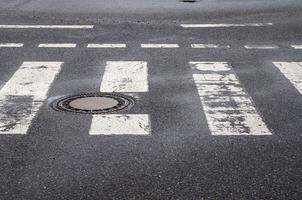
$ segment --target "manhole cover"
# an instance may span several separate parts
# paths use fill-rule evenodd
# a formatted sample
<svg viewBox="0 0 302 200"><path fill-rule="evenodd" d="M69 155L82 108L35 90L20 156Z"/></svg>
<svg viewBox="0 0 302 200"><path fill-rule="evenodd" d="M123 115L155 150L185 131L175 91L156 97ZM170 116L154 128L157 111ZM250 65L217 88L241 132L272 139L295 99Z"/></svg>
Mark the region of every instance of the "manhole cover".
<svg viewBox="0 0 302 200"><path fill-rule="evenodd" d="M52 102L51 106L56 110L61 111L65 111L77 113L92 114L99 114L112 113L120 111L131 108L135 103L135 99L131 97L125 95L114 93L92 93L86 94L75 95L63 97Z"/></svg>

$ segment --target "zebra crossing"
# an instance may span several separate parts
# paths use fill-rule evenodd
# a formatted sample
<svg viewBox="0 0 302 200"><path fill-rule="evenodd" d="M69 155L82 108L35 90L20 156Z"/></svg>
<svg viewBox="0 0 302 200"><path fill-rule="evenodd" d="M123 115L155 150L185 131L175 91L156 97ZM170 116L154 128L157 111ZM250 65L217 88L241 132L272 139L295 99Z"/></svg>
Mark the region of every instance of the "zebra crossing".
<svg viewBox="0 0 302 200"><path fill-rule="evenodd" d="M268 127L260 112L255 105L251 96L247 93L236 74L236 72L228 62L202 61L191 61L187 63L191 69L196 91L199 97L202 108L199 112L205 114L209 130L212 136L269 135L273 134L273 127ZM56 78L60 73L63 62L50 62L32 61L30 62L24 62L0 90L0 134L20 134L22 135L29 134L29 127L43 104L46 101L48 92ZM106 61L105 70L102 76L99 92L130 94L135 96L136 93L148 93L150 86L148 80L148 61ZM130 114L124 113L122 114L110 114L92 115L92 119L88 135L152 135L151 119L149 113L144 113ZM273 62L274 66L279 70L298 91L302 94L302 62Z"/></svg>

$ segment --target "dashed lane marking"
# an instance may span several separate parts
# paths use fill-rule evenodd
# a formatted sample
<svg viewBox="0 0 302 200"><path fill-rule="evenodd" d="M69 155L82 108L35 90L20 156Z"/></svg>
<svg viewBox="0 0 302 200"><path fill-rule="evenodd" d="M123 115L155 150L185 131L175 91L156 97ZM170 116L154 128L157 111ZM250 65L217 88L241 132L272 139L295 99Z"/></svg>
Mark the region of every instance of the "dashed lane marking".
<svg viewBox="0 0 302 200"><path fill-rule="evenodd" d="M248 23L236 24L232 23L228 24L229 23L226 23L222 24L181 24L181 27L186 28L217 28L234 27L256 27L267 26L271 26L274 24L272 23Z"/></svg>
<svg viewBox="0 0 302 200"><path fill-rule="evenodd" d="M44 44L39 44L38 47L41 48L75 48L76 46L76 44L72 43L42 43Z"/></svg>
<svg viewBox="0 0 302 200"><path fill-rule="evenodd" d="M292 48L297 49L302 49L302 45L290 45Z"/></svg>
<svg viewBox="0 0 302 200"><path fill-rule="evenodd" d="M94 25L0 25L0 29L93 29L94 27Z"/></svg>
<svg viewBox="0 0 302 200"><path fill-rule="evenodd" d="M0 43L0 48L19 48L23 47L24 44L22 43Z"/></svg>
<svg viewBox="0 0 302 200"><path fill-rule="evenodd" d="M26 134L31 122L36 115L39 109L43 104L44 100L46 99L48 90L51 84L60 70L62 62L24 62L11 78L4 86L0 91L0 134Z"/></svg>
<svg viewBox="0 0 302 200"><path fill-rule="evenodd" d="M252 100L242 87L235 73L230 65L225 62L190 62L193 72L193 76L207 120L209 129L213 135L273 135L268 129L253 104Z"/></svg>
<svg viewBox="0 0 302 200"><path fill-rule="evenodd" d="M141 47L144 48L179 48L179 45L177 44L141 44Z"/></svg>
<svg viewBox="0 0 302 200"><path fill-rule="evenodd" d="M259 49L266 50L279 49L279 46L275 45L244 45L244 48L249 49Z"/></svg>
<svg viewBox="0 0 302 200"><path fill-rule="evenodd" d="M192 44L191 47L194 48L206 49L210 48L217 49L227 49L231 47L229 45L225 45L209 44Z"/></svg>
<svg viewBox="0 0 302 200"><path fill-rule="evenodd" d="M294 86L300 93L301 95L302 93L302 62L273 62L273 63L284 75Z"/></svg>
<svg viewBox="0 0 302 200"><path fill-rule="evenodd" d="M126 44L89 44L88 43L87 48L126 48Z"/></svg>

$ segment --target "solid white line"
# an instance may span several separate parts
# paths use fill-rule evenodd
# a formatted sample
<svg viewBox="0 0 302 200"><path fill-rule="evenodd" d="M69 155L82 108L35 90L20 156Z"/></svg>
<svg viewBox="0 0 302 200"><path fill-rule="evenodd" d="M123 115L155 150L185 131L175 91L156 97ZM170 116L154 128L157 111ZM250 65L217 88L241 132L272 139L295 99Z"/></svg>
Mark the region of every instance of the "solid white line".
<svg viewBox="0 0 302 200"><path fill-rule="evenodd" d="M144 48L179 48L179 45L177 44L141 44L141 47Z"/></svg>
<svg viewBox="0 0 302 200"><path fill-rule="evenodd" d="M95 26L91 25L0 25L0 29L91 29Z"/></svg>
<svg viewBox="0 0 302 200"><path fill-rule="evenodd" d="M126 48L126 44L89 44L88 43L87 48Z"/></svg>
<svg viewBox="0 0 302 200"><path fill-rule="evenodd" d="M76 44L72 43L42 43L44 44L39 44L38 47L41 48L75 48L76 46Z"/></svg>
<svg viewBox="0 0 302 200"><path fill-rule="evenodd" d="M193 70L193 76L207 120L209 129L213 135L271 135L272 133L268 129L253 104L252 100L242 87L236 75L231 66L224 62L189 62Z"/></svg>
<svg viewBox="0 0 302 200"><path fill-rule="evenodd" d="M44 101L47 97L47 93L53 81L60 70L62 62L24 62L11 78L4 86L0 91L0 134L26 134L31 122L36 115L39 109L43 104Z"/></svg>
<svg viewBox="0 0 302 200"><path fill-rule="evenodd" d="M227 49L231 47L228 45L224 45L208 44L191 44L191 47L194 48L209 49L207 48L220 49Z"/></svg>
<svg viewBox="0 0 302 200"><path fill-rule="evenodd" d="M147 62L139 61L111 61L106 63L106 66L101 85L101 92L148 92Z"/></svg>
<svg viewBox="0 0 302 200"><path fill-rule="evenodd" d="M150 135L151 130L149 116L146 114L108 114L106 115L93 115L93 117L89 133L91 135Z"/></svg>
<svg viewBox="0 0 302 200"><path fill-rule="evenodd" d="M181 24L181 27L188 28L213 28L230 27L256 27L266 26L270 26L274 25L271 23L251 23L235 24L229 24L225 23L227 24Z"/></svg>
<svg viewBox="0 0 302 200"><path fill-rule="evenodd" d="M302 93L302 62L273 62L273 63L284 75L294 86L300 93L301 95Z"/></svg>
<svg viewBox="0 0 302 200"><path fill-rule="evenodd" d="M291 45L292 48L297 49L302 49L302 45Z"/></svg>
<svg viewBox="0 0 302 200"><path fill-rule="evenodd" d="M19 48L23 47L23 43L0 43L0 48L4 48L2 47L9 48Z"/></svg>
<svg viewBox="0 0 302 200"><path fill-rule="evenodd" d="M266 50L275 49L279 49L279 46L273 45L264 46L262 45L245 45L244 47L247 49L260 49L265 50L268 49Z"/></svg>

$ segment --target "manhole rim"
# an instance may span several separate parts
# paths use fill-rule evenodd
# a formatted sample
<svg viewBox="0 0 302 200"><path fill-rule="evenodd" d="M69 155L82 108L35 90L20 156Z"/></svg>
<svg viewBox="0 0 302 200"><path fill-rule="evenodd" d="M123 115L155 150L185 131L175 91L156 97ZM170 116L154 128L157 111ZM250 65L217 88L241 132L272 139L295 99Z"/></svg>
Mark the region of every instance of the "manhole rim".
<svg viewBox="0 0 302 200"><path fill-rule="evenodd" d="M63 112L67 112L77 114L106 114L119 113L123 111L130 110L136 103L136 99L133 97L128 95L112 92L114 93L96 92L89 92L91 93L87 93L73 94L61 96L57 98L50 103L50 107L56 111ZM87 97L105 97L114 99L115 100L119 103L115 106L107 109L97 110L91 110L79 109L69 106L69 103L77 99L84 98Z"/></svg>

